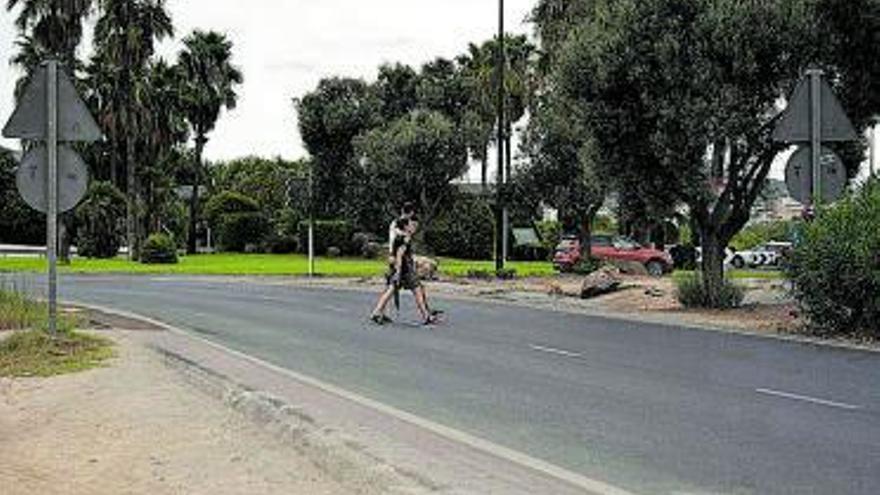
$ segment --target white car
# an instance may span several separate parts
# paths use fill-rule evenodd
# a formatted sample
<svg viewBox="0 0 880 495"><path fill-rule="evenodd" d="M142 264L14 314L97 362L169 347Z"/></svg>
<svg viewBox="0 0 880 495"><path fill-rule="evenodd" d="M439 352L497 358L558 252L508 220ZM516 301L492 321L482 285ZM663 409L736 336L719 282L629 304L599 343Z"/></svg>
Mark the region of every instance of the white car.
<svg viewBox="0 0 880 495"><path fill-rule="evenodd" d="M779 266L781 260L785 253L792 248L792 244L788 242L780 242L770 241L749 250L737 251L731 258L730 263L734 268L741 269L746 267Z"/></svg>

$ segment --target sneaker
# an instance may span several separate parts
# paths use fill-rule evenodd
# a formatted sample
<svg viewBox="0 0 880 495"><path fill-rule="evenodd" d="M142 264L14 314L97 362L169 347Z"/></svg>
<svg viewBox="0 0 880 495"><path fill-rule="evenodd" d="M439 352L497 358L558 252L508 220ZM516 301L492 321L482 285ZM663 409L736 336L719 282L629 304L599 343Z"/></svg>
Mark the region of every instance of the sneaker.
<svg viewBox="0 0 880 495"><path fill-rule="evenodd" d="M392 323L393 321L393 319L384 314L382 315L381 316L381 320L382 324Z"/></svg>
<svg viewBox="0 0 880 495"><path fill-rule="evenodd" d="M370 316L370 320L374 323L378 325L383 325L386 323L386 319L388 319L385 315L375 314Z"/></svg>

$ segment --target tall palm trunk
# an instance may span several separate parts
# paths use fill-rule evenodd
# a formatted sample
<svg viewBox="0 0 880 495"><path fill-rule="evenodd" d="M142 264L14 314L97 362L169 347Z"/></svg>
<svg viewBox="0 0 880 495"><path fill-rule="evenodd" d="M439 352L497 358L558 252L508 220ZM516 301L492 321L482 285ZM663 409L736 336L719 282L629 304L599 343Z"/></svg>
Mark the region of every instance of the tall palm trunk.
<svg viewBox="0 0 880 495"><path fill-rule="evenodd" d="M195 254L197 251L197 226L199 202L199 189L201 181L202 165L202 156L204 148L208 140L203 134L199 134L196 139L195 145L195 157L193 175L193 188L190 200L190 215L188 245L187 250L188 254Z"/></svg>
<svg viewBox="0 0 880 495"><path fill-rule="evenodd" d="M129 251L128 256L130 260L137 260L139 257L139 247L137 227L138 223L138 217L137 213L138 201L136 173L135 158L135 145L133 136L131 134L134 128L130 126L126 136L126 166L128 203L127 208L127 233L128 247Z"/></svg>

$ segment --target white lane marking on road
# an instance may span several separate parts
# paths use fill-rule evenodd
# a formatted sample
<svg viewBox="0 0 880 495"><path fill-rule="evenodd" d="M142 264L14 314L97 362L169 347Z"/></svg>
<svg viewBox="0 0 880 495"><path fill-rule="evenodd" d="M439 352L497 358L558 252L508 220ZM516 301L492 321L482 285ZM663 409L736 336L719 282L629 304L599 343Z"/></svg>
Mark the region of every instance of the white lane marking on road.
<svg viewBox="0 0 880 495"><path fill-rule="evenodd" d="M862 409L862 406L854 405L807 396L768 389L760 388L755 391L761 394L796 400L822 405L849 410L857 410Z"/></svg>
<svg viewBox="0 0 880 495"><path fill-rule="evenodd" d="M535 345L530 345L530 348L535 351L575 358L584 356L582 354L563 350L547 347Z"/></svg>
<svg viewBox="0 0 880 495"><path fill-rule="evenodd" d="M64 300L65 303L110 314L142 321L153 324L170 332L202 343L227 353L289 377L318 389L409 423L443 437L483 452L558 479L597 495L634 495L633 493L607 483L584 476L510 448L499 445L474 435L449 427L354 393L303 374L281 367L247 354L232 349L169 324L131 312L118 310L102 306Z"/></svg>

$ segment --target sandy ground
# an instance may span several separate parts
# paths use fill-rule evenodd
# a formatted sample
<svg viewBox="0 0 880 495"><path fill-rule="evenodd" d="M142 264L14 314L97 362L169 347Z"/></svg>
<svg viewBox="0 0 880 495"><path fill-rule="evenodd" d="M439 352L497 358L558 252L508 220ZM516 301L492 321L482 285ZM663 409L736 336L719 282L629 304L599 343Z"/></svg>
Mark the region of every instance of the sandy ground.
<svg viewBox="0 0 880 495"><path fill-rule="evenodd" d="M351 493L293 449L186 382L172 370L164 366L159 355L123 337L117 339L119 356L109 367L78 374L48 379L0 379L0 493L7 495L60 494L68 495L121 494L279 494L330 495Z"/></svg>

